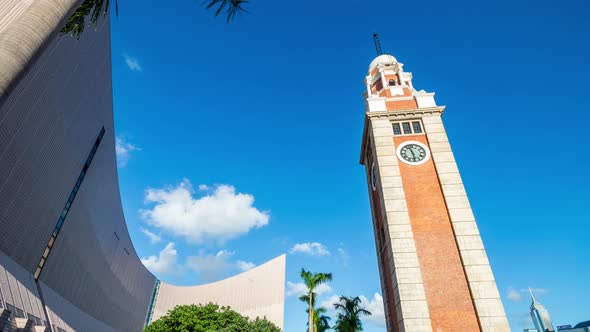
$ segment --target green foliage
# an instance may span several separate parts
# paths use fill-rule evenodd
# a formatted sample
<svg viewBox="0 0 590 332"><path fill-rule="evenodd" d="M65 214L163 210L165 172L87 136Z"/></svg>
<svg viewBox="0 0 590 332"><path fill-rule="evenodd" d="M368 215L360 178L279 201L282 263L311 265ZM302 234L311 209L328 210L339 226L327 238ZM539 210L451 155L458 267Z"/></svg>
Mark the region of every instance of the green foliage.
<svg viewBox="0 0 590 332"><path fill-rule="evenodd" d="M330 327L329 322L331 318L330 317L326 315L327 311L327 309L323 307L318 308L314 310L314 315L315 331L318 332L324 332L331 328Z"/></svg>
<svg viewBox="0 0 590 332"><path fill-rule="evenodd" d="M217 5L219 5L215 13L215 16L218 16L224 12L226 17L227 23L234 19L235 15L239 12L248 12L242 7L250 1L247 0L206 0L203 2L208 10Z"/></svg>
<svg viewBox="0 0 590 332"><path fill-rule="evenodd" d="M281 330L275 325L271 322L265 319L256 318L255 320L250 322L249 326L247 331L254 332L276 332Z"/></svg>
<svg viewBox="0 0 590 332"><path fill-rule="evenodd" d="M61 30L61 34L67 34L69 33L79 39L84 30L86 17L91 13L90 20L95 27L102 12L103 16L108 14L109 4L109 0L85 0L80 6L72 15Z"/></svg>
<svg viewBox="0 0 590 332"><path fill-rule="evenodd" d="M341 332L351 332L362 331L363 329L361 318L362 315L371 315L371 312L360 306L361 301L359 297L353 297L340 296L340 302L334 303L335 309L339 312L335 323L334 330Z"/></svg>
<svg viewBox="0 0 590 332"><path fill-rule="evenodd" d="M90 22L96 27L99 17L108 15L110 4L110 0L84 0L82 4L75 11L70 17L61 31L61 35L70 34L79 39L84 30L86 23L86 19L90 14ZM203 5L208 9L217 7L215 11L215 16L218 16L223 13L225 14L227 22L232 21L237 13L242 12L247 12L243 6L249 2L248 0L204 0ZM118 0L115 0L115 7L116 15L118 15Z"/></svg>
<svg viewBox="0 0 590 332"><path fill-rule="evenodd" d="M185 305L176 307L158 320L151 323L143 332L280 332L281 330L272 323L265 319L260 319L250 320L227 307L221 307L215 304L210 303L206 305Z"/></svg>
<svg viewBox="0 0 590 332"><path fill-rule="evenodd" d="M299 296L299 300L309 305L310 301L310 296L309 294L306 294ZM311 292L311 306L314 307L315 307L315 301L317 297L317 295L315 292ZM306 312L308 312L309 308L308 309L307 307Z"/></svg>

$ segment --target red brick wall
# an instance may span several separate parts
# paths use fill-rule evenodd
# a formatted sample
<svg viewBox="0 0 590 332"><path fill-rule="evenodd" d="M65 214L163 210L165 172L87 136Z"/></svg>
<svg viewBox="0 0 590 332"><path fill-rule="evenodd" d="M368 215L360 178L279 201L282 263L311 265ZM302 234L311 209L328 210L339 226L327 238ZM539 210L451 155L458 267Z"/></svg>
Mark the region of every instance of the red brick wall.
<svg viewBox="0 0 590 332"><path fill-rule="evenodd" d="M375 94L383 89L383 85L381 79L379 79L374 83L372 84L371 89L372 93Z"/></svg>
<svg viewBox="0 0 590 332"><path fill-rule="evenodd" d="M480 331L477 318L462 265L444 198L433 161L431 159L422 165L414 166L399 162L400 171L413 233L426 294L433 331ZM395 137L394 142L396 147L403 142L410 140L418 141L428 145L425 135Z"/></svg>
<svg viewBox="0 0 590 332"><path fill-rule="evenodd" d="M416 101L413 99L409 100L392 101L386 102L386 106L387 110L397 110L418 109Z"/></svg>

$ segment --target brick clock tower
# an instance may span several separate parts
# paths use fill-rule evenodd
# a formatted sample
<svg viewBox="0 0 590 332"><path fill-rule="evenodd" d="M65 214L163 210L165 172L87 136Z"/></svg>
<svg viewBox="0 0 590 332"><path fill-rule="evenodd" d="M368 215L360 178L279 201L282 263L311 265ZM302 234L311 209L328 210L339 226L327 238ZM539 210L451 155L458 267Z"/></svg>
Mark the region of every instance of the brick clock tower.
<svg viewBox="0 0 590 332"><path fill-rule="evenodd" d="M381 281L388 331L418 332L422 331L445 332L467 332L471 331L502 332L510 330L491 268L441 118L445 106L436 106L434 94L416 90L412 83L412 74L403 70L403 65L392 56L384 54L373 60L366 78L366 114L362 143L361 162L366 168Z"/></svg>

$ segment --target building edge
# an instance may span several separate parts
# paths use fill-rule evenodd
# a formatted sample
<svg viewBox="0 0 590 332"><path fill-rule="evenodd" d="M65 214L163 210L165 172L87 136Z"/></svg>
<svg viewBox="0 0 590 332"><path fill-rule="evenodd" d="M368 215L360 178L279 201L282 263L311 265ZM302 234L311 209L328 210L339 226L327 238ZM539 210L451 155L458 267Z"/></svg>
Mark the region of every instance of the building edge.
<svg viewBox="0 0 590 332"><path fill-rule="evenodd" d="M30 184L17 176L0 172L0 196L9 199L0 203L0 221L6 236L21 242L28 237L27 248L3 244L4 250L0 250L0 311L18 315L18 324L46 325L49 331L127 331L139 330L139 324L124 328L119 324L126 320L124 311L114 321L102 312L116 313L108 303L114 303L117 296L127 296L131 302L143 302L136 296L146 299L146 310L141 309L143 305L131 305L121 308L143 319L142 327L153 319L150 312L157 303L160 282L141 263L131 242L120 204L120 195L118 191L117 168L114 156L114 127L112 122L111 62L109 18L101 18L96 32L89 29L78 42L69 36L60 37L61 28L81 0L39 0L34 2L7 0L16 8L11 14L0 17L0 166L18 160L25 172L30 171L34 173ZM105 145L96 151L98 169L90 168L92 183L82 185L83 196L68 204L75 218L65 224L66 239L54 239L49 249L57 252L47 259L48 276L43 275L37 280L32 262L41 257L48 235L37 236L37 233L46 234L55 226L55 216L67 199L64 188L70 187L70 174L77 173L86 157L88 142L94 140L97 128L106 128ZM80 71L73 70L67 79L91 79L86 75L90 72L104 74L96 87L77 84L81 92L94 93L90 98L74 103L51 104L51 92L57 96L66 93L65 81L58 81L64 85L56 88L56 80L60 80L59 71L51 73L50 67L60 67L53 62L83 51L77 48L106 46L98 51L105 54L101 63L79 62ZM33 150L53 154L52 158L67 165L58 176L65 184L50 189L55 191L46 195L58 196L57 202L46 207L34 204L24 213L8 201L26 201L30 195L37 195L35 188L47 180L40 178L47 170L37 169L43 160L34 155L21 155ZM81 292L70 272L76 269L64 269L59 266L67 261L70 267L80 266L97 258L112 276L108 277L123 283L116 286L125 293L110 296L100 289L110 287L95 280L93 286ZM114 233L108 229L96 229L97 225L84 218L99 219L105 215L91 216L97 210L87 205L94 199L104 199L104 194L96 194L99 175L109 174L106 188L114 189L115 202L109 208L114 217L121 220ZM275 284L280 293L274 306L280 307L280 319L274 321L282 328L284 312L285 256L283 255L269 262L276 262L270 266L283 266ZM70 139L67 146L55 147L53 151L44 148L55 140L51 127L57 125L59 134ZM75 234L83 234L93 251L77 250ZM142 282L146 286L141 289L129 281L135 269L143 270ZM26 223L38 211L42 217L35 225ZM32 118L49 117L50 123L33 122ZM14 144L19 141L29 142L26 151ZM101 269L92 265L84 279ZM37 138L32 138L26 129L35 127ZM94 108L80 109L80 103L89 102ZM15 181L23 183L26 188L11 187ZM11 128L26 128L21 133L12 131ZM7 191L14 190L11 196L2 196ZM56 288L56 280L63 280L63 284ZM35 199L42 203L54 200ZM49 217L40 212L52 211ZM99 70L92 71L90 66L97 66ZM112 239L105 240L99 237L110 236ZM77 54L82 60L87 54ZM51 88L47 93L39 88ZM207 290L207 285L195 286ZM21 214L23 218L9 218ZM267 265L266 263L254 269L254 271ZM67 151L67 155L55 148ZM114 249L108 243L116 244Z"/></svg>

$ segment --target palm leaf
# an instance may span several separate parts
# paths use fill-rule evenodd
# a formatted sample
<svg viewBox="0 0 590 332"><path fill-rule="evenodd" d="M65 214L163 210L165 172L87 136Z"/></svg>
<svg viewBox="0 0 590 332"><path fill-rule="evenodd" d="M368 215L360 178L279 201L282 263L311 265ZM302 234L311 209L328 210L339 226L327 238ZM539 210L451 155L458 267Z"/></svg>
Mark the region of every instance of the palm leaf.
<svg viewBox="0 0 590 332"><path fill-rule="evenodd" d="M90 21L95 28L100 17L108 15L110 4L110 0L84 0L81 4L68 19L60 32L62 35L69 34L79 39L84 31L86 24L86 18L90 15ZM246 0L204 0L204 2L206 9L210 9L216 6L215 17L225 12L227 22L232 21L239 12L247 12L244 6L250 1ZM118 4L118 0L115 0L115 13L118 17L119 11Z"/></svg>
<svg viewBox="0 0 590 332"><path fill-rule="evenodd" d="M206 9L210 9L217 6L217 8L215 12L215 16L218 16L225 12L227 22L232 21L237 13L242 12L246 12L248 11L243 7L250 2L247 0L204 0L203 3L205 5Z"/></svg>
<svg viewBox="0 0 590 332"><path fill-rule="evenodd" d="M362 331L362 325L361 316L366 315L371 315L371 312L362 307L361 306L361 299L358 297L351 297L341 296L338 302L333 304L335 308L338 312L337 319L334 329L337 331Z"/></svg>

